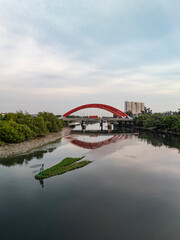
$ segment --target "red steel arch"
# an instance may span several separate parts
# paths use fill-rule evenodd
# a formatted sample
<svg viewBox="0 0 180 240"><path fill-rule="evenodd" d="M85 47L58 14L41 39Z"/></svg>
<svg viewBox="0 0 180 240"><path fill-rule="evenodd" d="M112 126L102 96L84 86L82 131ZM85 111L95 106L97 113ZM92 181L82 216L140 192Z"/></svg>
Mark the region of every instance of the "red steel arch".
<svg viewBox="0 0 180 240"><path fill-rule="evenodd" d="M94 103L92 104L88 104L77 107L69 111L62 116L65 117L66 117L75 112L79 110L85 109L88 108L97 108L106 110L112 113L118 117L120 118L124 117L128 117L129 116L120 110L111 106L103 104Z"/></svg>

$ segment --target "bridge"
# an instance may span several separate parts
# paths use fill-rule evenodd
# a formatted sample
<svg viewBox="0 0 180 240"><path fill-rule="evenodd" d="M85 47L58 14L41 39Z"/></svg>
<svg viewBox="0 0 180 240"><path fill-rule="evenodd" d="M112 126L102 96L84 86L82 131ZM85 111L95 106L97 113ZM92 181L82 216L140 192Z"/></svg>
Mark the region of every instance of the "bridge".
<svg viewBox="0 0 180 240"><path fill-rule="evenodd" d="M76 122L81 122L82 120L86 122L94 122L107 121L115 123L120 121L123 122L130 122L134 121L130 118L125 119L123 118L104 117L100 118L101 117L97 118L81 117L70 117L66 118L63 118L64 121L71 122L75 121Z"/></svg>
<svg viewBox="0 0 180 240"><path fill-rule="evenodd" d="M113 122L117 122L121 121L126 122L132 122L132 118L130 118L127 114L120 110L114 107L108 105L96 103L91 103L93 104L88 104L77 107L69 111L63 115L63 119L66 121L72 121L81 122L82 120L87 121L97 121L106 120ZM114 114L115 117L107 117L97 118L81 117L83 118L77 117L70 117L71 114L83 109L87 109L88 108L96 108L105 110Z"/></svg>

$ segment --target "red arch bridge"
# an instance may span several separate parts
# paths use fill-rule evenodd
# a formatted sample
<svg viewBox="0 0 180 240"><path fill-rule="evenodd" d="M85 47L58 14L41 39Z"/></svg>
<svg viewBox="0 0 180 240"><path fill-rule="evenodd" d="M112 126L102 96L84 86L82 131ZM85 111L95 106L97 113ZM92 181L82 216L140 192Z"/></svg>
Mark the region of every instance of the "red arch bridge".
<svg viewBox="0 0 180 240"><path fill-rule="evenodd" d="M63 119L67 121L81 121L82 119L86 121L86 120L89 121L89 120L93 121L96 119L84 118L85 117L79 118L80 117L74 118L75 117L71 118L70 116L71 114L83 109L92 108L96 108L105 110L112 113L115 117L109 118L108 116L108 120L113 121L121 120L126 121L132 121L132 117L131 119L127 114L120 110L114 107L108 105L96 103L91 103L93 104L88 104L77 107L67 112L63 115ZM103 117L103 119L107 119L105 118ZM98 120L100 119L99 117Z"/></svg>

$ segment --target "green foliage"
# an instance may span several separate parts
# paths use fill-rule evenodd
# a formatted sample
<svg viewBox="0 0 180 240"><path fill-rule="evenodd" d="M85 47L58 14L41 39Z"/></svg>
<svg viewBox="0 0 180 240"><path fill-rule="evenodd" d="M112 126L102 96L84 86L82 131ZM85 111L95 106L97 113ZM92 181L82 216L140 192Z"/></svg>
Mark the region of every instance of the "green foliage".
<svg viewBox="0 0 180 240"><path fill-rule="evenodd" d="M9 113L5 114L5 115L3 119L4 120L8 121L9 120L13 120L14 122L16 117L15 113Z"/></svg>
<svg viewBox="0 0 180 240"><path fill-rule="evenodd" d="M47 128L46 123L45 123L43 118L39 116L37 116L37 117L33 119L33 123L36 128L36 132L37 136L41 136L45 135L49 132Z"/></svg>
<svg viewBox="0 0 180 240"><path fill-rule="evenodd" d="M50 132L56 132L60 130L64 125L64 121L61 119L59 119L51 113L45 112L41 112L37 115L40 116L44 119L44 120L46 124L47 128L49 131Z"/></svg>
<svg viewBox="0 0 180 240"><path fill-rule="evenodd" d="M131 111L130 110L126 112L127 115L131 117L133 117L133 115Z"/></svg>
<svg viewBox="0 0 180 240"><path fill-rule="evenodd" d="M180 115L178 119L176 122L173 126L172 129L178 132L179 131L180 133Z"/></svg>
<svg viewBox="0 0 180 240"><path fill-rule="evenodd" d="M77 169L87 165L88 164L92 162L90 161L80 161L80 160L85 157L77 158L68 158L70 157L63 159L61 162L39 173L34 177L37 179L42 179L51 177L56 175L63 174L63 173ZM81 162L76 162L79 161Z"/></svg>
<svg viewBox="0 0 180 240"><path fill-rule="evenodd" d="M20 142L36 137L43 136L49 133L50 132L56 132L62 129L62 127L66 125L62 119L60 120L55 116L51 113L43 112L38 114L38 116L34 117L27 113L20 112L22 111L15 113L9 113L5 114L5 116L0 116L1 117L2 117L0 123L0 141L2 141L2 146L3 142L9 143L13 143Z"/></svg>
<svg viewBox="0 0 180 240"><path fill-rule="evenodd" d="M17 123L11 120L7 121L1 121L0 124L0 139L5 142L10 143L14 143L23 141L33 137L33 131L29 130L31 129L25 125L21 124L17 124Z"/></svg>
<svg viewBox="0 0 180 240"><path fill-rule="evenodd" d="M36 124L36 122L35 118L32 118L31 115L27 114L28 115L24 115L23 123L31 129L34 133L34 137L37 137L38 135L39 130L38 129L38 124Z"/></svg>
<svg viewBox="0 0 180 240"><path fill-rule="evenodd" d="M4 119L2 118L4 118L2 114L0 114L0 121Z"/></svg>
<svg viewBox="0 0 180 240"><path fill-rule="evenodd" d="M173 131L180 131L180 115L166 116L162 115L164 114L157 113L155 114L149 115L145 114L134 118L134 124L137 126L145 127L149 128L151 127L159 129L165 129Z"/></svg>
<svg viewBox="0 0 180 240"><path fill-rule="evenodd" d="M151 115L145 114L138 116L133 119L133 121L136 126L140 126L140 127L144 126L144 121Z"/></svg>
<svg viewBox="0 0 180 240"><path fill-rule="evenodd" d="M144 120L143 124L145 127L149 127L162 128L163 126L163 122L164 116L162 114L158 114L158 113L156 114L148 115L148 117Z"/></svg>
<svg viewBox="0 0 180 240"><path fill-rule="evenodd" d="M163 122L166 128L172 130L180 131L180 116L178 115L174 116L169 116L165 117L164 121Z"/></svg>
<svg viewBox="0 0 180 240"><path fill-rule="evenodd" d="M67 166L81 160L86 156L82 156L84 157L76 158L72 158L68 157L62 160L59 164L61 166Z"/></svg>
<svg viewBox="0 0 180 240"><path fill-rule="evenodd" d="M0 146L4 146L5 144L5 142L1 140L0 141Z"/></svg>

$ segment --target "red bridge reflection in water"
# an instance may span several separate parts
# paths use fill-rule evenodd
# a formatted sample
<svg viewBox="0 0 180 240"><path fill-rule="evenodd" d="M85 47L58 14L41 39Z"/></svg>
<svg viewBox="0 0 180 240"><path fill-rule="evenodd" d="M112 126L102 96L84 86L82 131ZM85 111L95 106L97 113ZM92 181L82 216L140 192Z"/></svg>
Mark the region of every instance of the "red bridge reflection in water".
<svg viewBox="0 0 180 240"><path fill-rule="evenodd" d="M75 145L82 148L91 149L96 149L102 147L102 146L111 144L117 142L117 141L126 139L129 137L126 135L114 135L114 136L110 138L103 141L97 142L87 142L76 139L72 139L70 142ZM71 137L67 137L67 139L71 139Z"/></svg>

